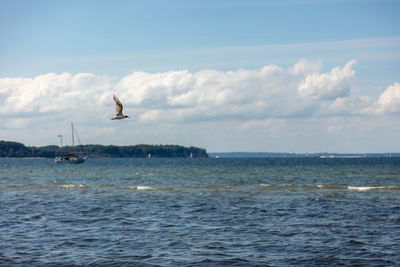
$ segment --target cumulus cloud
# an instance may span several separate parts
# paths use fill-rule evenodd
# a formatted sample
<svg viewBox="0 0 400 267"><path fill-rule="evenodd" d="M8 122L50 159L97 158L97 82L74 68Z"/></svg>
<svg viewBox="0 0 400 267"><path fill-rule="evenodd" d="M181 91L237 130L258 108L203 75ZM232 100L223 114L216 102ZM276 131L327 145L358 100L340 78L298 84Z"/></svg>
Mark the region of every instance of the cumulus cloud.
<svg viewBox="0 0 400 267"><path fill-rule="evenodd" d="M258 70L245 70L241 69L234 71L203 70L198 72L192 73L186 70L152 74L139 72L135 72L123 78L115 87L119 90L128 93L129 104L140 105L158 106L162 105L175 106L190 106L204 104L215 106L228 103L244 103L250 101L259 96L273 93L276 89L275 85L283 78L284 70L276 66L269 65Z"/></svg>
<svg viewBox="0 0 400 267"><path fill-rule="evenodd" d="M360 115L365 109L369 108L372 103L372 99L368 96L355 96L353 97L348 97L338 98L334 101L333 101L329 107L329 111L333 114L342 115Z"/></svg>
<svg viewBox="0 0 400 267"><path fill-rule="evenodd" d="M333 100L340 97L345 97L349 95L352 86L352 82L355 74L355 72L351 67L357 62L354 60L350 60L352 61L347 62L343 68L337 67L333 68L330 72L321 74L315 73L309 75L300 83L298 87L298 91L301 96L305 98L309 98L325 100Z"/></svg>
<svg viewBox="0 0 400 267"><path fill-rule="evenodd" d="M240 69L232 71L203 70L193 73L186 70L152 74L135 72L125 77L115 86L117 90L124 94L128 104L149 109L139 116L141 120L155 120L159 119L176 120L194 119L199 120L224 118L233 116L240 118L265 115L266 111L277 112L273 110L278 108L277 101L281 102L289 98L296 89L288 84L286 71L281 67L270 65L256 70L250 70Z"/></svg>
<svg viewBox="0 0 400 267"><path fill-rule="evenodd" d="M94 107L105 100L105 95L110 88L111 78L85 73L78 74L74 76L68 73L61 74L49 73L50 74L41 75L31 79L25 78L4 78L0 79L0 99L1 103L0 114L5 114L9 115L16 114L22 115L26 114L37 115L41 113L56 113L67 112L74 113L77 111L83 112L88 107Z"/></svg>
<svg viewBox="0 0 400 267"><path fill-rule="evenodd" d="M295 65L288 70L289 74L296 75L304 74L319 73L322 67L322 62L319 60L314 61L310 61L306 59L300 59Z"/></svg>
<svg viewBox="0 0 400 267"><path fill-rule="evenodd" d="M387 88L380 96L378 100L375 108L375 112L378 113L399 113L400 111L400 83L395 82L395 83Z"/></svg>
<svg viewBox="0 0 400 267"><path fill-rule="evenodd" d="M182 70L153 73L136 71L121 78L83 73L74 75L67 73L60 74L50 73L31 78L0 78L0 116L20 118L45 116L47 121L74 120L78 119L87 123L95 123L112 117L114 110L113 94L117 94L123 103L125 112L133 118L129 121L136 121L140 123L179 122L179 123L224 120L261 121L276 119L307 117L318 115L329 116L366 114L373 109L375 113L396 112L400 111L400 85L396 83L388 88L376 102L367 96L354 96L350 95L355 73L352 67L355 63L353 59L341 67L336 67L325 73L319 73L323 64L319 61L310 61L302 59L286 70L276 65L268 65L258 69L240 69L228 71L211 70L207 69L194 72Z"/></svg>

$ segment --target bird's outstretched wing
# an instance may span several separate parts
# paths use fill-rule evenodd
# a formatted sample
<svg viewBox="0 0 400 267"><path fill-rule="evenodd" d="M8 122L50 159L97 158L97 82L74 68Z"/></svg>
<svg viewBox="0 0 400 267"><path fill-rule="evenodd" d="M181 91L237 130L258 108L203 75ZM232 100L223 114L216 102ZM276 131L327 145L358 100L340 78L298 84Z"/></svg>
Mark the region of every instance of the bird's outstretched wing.
<svg viewBox="0 0 400 267"><path fill-rule="evenodd" d="M122 115L123 107L123 106L119 99L114 95L113 94L113 98L116 104L116 115Z"/></svg>

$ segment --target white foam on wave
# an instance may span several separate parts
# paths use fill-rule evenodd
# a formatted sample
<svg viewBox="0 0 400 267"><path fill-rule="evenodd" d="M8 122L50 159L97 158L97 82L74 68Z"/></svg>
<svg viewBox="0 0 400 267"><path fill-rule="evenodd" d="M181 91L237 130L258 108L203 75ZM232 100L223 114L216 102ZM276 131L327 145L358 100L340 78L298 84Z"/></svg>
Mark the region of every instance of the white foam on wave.
<svg viewBox="0 0 400 267"><path fill-rule="evenodd" d="M77 185L73 184L66 184L61 186L61 187L65 189L70 189L81 188L85 189L89 187L86 185L81 184Z"/></svg>
<svg viewBox="0 0 400 267"><path fill-rule="evenodd" d="M343 189L347 188L345 186L337 185L327 185L319 184L321 185L316 185L315 188L320 189L326 189L331 190L340 189L340 190Z"/></svg>
<svg viewBox="0 0 400 267"><path fill-rule="evenodd" d="M307 188L313 188L322 189L335 190L333 189L343 190L343 189L360 191L377 190L400 190L400 186L350 186L330 185L318 184L320 185L310 186L302 186L300 187ZM276 188L281 188L285 187L290 188L294 188L298 186L299 185L293 184L260 184L261 187Z"/></svg>
<svg viewBox="0 0 400 267"><path fill-rule="evenodd" d="M365 191L369 190L380 189L391 189L394 187L388 186L348 186L348 189L351 190Z"/></svg>
<svg viewBox="0 0 400 267"><path fill-rule="evenodd" d="M293 187L297 187L298 185L290 183L286 184L260 184L261 187L266 187L281 188L287 187L291 188Z"/></svg>
<svg viewBox="0 0 400 267"><path fill-rule="evenodd" d="M157 189L152 187L146 186L133 186L129 187L130 189L139 190L153 190Z"/></svg>

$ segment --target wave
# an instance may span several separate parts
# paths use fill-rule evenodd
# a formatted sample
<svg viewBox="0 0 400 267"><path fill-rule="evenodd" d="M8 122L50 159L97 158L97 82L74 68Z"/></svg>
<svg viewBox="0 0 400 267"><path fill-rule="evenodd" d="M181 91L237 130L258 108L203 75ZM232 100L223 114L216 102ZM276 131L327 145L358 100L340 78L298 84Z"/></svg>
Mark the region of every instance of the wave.
<svg viewBox="0 0 400 267"><path fill-rule="evenodd" d="M85 189L89 188L89 186L81 184L77 185L73 184L65 184L60 187L66 189L71 189L80 188Z"/></svg>
<svg viewBox="0 0 400 267"><path fill-rule="evenodd" d="M345 186L331 185L317 185L313 187L316 187L314 188L321 189L332 189L330 190L335 189L346 189L346 187Z"/></svg>
<svg viewBox="0 0 400 267"><path fill-rule="evenodd" d="M51 188L47 185L37 184L20 184L18 185L13 184L9 185L1 186L1 188L17 190L24 190L29 189L38 190Z"/></svg>
<svg viewBox="0 0 400 267"><path fill-rule="evenodd" d="M399 190L400 188L400 186L348 186L347 189L352 190L364 191L371 190Z"/></svg>
<svg viewBox="0 0 400 267"><path fill-rule="evenodd" d="M305 185L289 183L285 184L268 184L266 183L258 184L258 189L251 184L247 185L215 185L211 184L207 185L192 185L170 186L167 185L154 187L146 185L106 184L97 184L92 185L73 183L64 183L54 182L51 184L22 184L0 185L0 190L53 190L57 188L63 190L83 189L92 190L104 190L108 191L119 190L156 191L175 191L179 192L200 191L231 191L233 192L238 191L242 192L244 191L248 192L262 190L287 190L294 191L303 190L307 191L320 190L337 190L346 191L344 190L357 191L384 190L400 190L400 185L376 185L372 186L368 185L333 185L327 184Z"/></svg>
<svg viewBox="0 0 400 267"><path fill-rule="evenodd" d="M281 189L283 188L292 189L296 188L314 190L312 189L333 190L355 190L359 191L378 190L400 190L400 186L396 185L386 186L361 186L329 185L322 185L324 184L316 185L305 185L285 184L260 184L260 186L264 188L275 189Z"/></svg>
<svg viewBox="0 0 400 267"><path fill-rule="evenodd" d="M260 184L261 187L274 188L281 188L285 187L292 188L297 187L297 185L293 184Z"/></svg>
<svg viewBox="0 0 400 267"><path fill-rule="evenodd" d="M129 187L130 189L139 190L155 190L158 188L154 188L149 186L133 186Z"/></svg>
<svg viewBox="0 0 400 267"><path fill-rule="evenodd" d="M89 187L90 186L83 184L69 184L55 185L55 183L51 184L25 184L15 185L11 184L11 185L0 186L0 189L23 190L54 190L55 188L68 189L77 189L75 188L88 189Z"/></svg>

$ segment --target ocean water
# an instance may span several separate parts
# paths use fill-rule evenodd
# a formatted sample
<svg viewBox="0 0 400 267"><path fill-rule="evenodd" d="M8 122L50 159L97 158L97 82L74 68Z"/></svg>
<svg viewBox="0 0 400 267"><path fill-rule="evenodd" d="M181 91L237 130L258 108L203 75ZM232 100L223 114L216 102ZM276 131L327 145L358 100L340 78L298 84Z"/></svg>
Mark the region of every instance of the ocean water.
<svg viewBox="0 0 400 267"><path fill-rule="evenodd" d="M0 266L233 266L400 266L400 158L321 159L317 158L270 159L158 159L130 159L89 159L82 165L57 165L50 159L0 159Z"/></svg>

